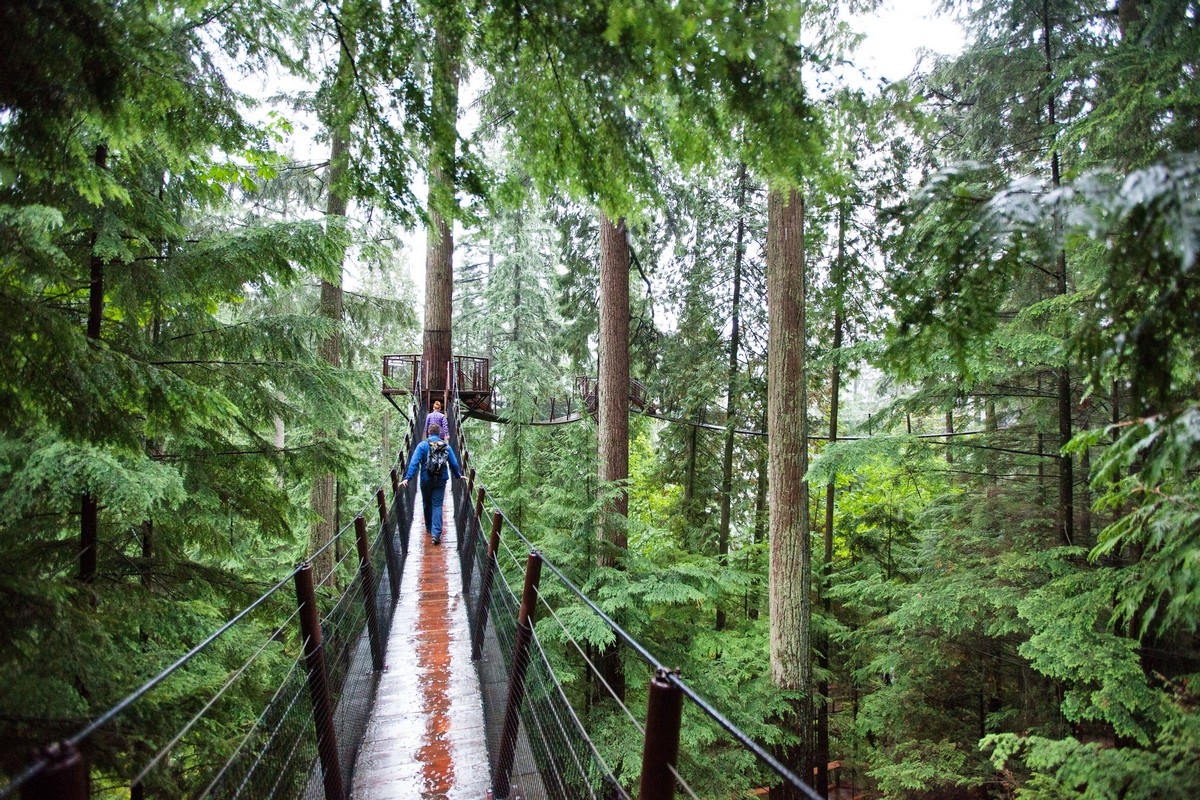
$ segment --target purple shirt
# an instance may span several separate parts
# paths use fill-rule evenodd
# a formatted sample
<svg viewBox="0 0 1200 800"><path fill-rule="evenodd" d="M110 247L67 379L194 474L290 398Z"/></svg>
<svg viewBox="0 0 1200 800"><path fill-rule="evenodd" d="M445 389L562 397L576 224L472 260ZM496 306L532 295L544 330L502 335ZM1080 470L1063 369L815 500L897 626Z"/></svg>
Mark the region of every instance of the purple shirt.
<svg viewBox="0 0 1200 800"><path fill-rule="evenodd" d="M443 438L447 435L447 425L445 416L441 411L434 410L428 412L425 425L425 435L428 436L431 425L436 423L439 427Z"/></svg>

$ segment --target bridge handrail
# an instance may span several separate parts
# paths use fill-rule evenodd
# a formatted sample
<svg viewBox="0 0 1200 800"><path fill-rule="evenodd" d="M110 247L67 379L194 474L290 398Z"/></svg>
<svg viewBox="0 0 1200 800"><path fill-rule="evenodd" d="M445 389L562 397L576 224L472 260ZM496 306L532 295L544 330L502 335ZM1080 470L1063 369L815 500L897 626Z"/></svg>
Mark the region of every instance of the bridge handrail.
<svg viewBox="0 0 1200 800"><path fill-rule="evenodd" d="M271 599L314 559L338 544L348 532L356 527L356 520L370 513L372 505L384 503L385 481L368 490L369 497L355 516L325 544L298 564L283 578L187 652L75 733L42 749L32 756L29 764L6 785L0 787L0 800L14 796L16 792L29 788L33 781L42 779L43 773L66 753L75 752L99 731L114 722L174 674L189 664ZM376 541L376 548L387 538L388 517L395 516L402 506L402 497L396 493L390 511L381 507L380 537ZM334 605L332 611L321 620L322 625L341 607L354 587L353 579ZM400 450L391 470L394 477L397 467L402 471L407 459L407 453ZM282 624L273 627L272 638L279 636L296 615L294 611ZM155 759L161 759L187 730L185 726ZM208 793L231 763L226 761L217 776L201 796ZM421 414L416 407L409 421L411 429ZM419 439L410 436L407 449L414 448ZM187 725L191 725L208 709L206 705ZM261 653L261 649L242 666L242 671ZM141 771L142 777L156 761L151 761L149 766ZM281 690L287 682L286 677L275 692ZM347 557L356 550L353 546L347 549ZM413 379L419 384L420 372ZM380 574L374 580L383 581ZM402 536L402 544L406 542L406 536ZM236 749L230 759L238 755ZM342 566L340 561L333 569ZM389 574L393 567L388 563Z"/></svg>
<svg viewBox="0 0 1200 800"><path fill-rule="evenodd" d="M489 501L491 509L532 553L537 553L541 566L547 569L580 601L595 614L612 631L614 635L648 664L657 675L674 687L692 702L695 706L729 734L735 742L749 752L785 783L811 800L826 800L821 795L785 766L764 747L756 742L684 681L677 670L668 668L643 645L625 630L590 598L556 565L542 554L539 549L506 514L498 498L481 483L477 488L481 507L484 497ZM466 452L466 437L458 423L457 414L458 402L450 404L453 410L452 419L462 451ZM480 525L474 509L470 509L470 525ZM568 703L571 716L578 725L578 719ZM452 396L457 387L451 377ZM561 694L562 688L555 677L555 684ZM682 784L682 778L675 772L675 776ZM464 560L469 555L464 551Z"/></svg>
<svg viewBox="0 0 1200 800"><path fill-rule="evenodd" d="M563 571L542 555L542 565L558 578L561 583L607 625L613 633L642 658L655 672L663 675L666 680L675 686L703 712L724 729L739 743L792 787L801 791L811 800L826 800L783 765L763 747L742 731L730 720L684 681L677 671L666 666L653 655L648 649L627 632L569 579ZM492 510L499 515L524 544L534 551L539 550L505 513L494 496L484 486L479 487L492 503Z"/></svg>

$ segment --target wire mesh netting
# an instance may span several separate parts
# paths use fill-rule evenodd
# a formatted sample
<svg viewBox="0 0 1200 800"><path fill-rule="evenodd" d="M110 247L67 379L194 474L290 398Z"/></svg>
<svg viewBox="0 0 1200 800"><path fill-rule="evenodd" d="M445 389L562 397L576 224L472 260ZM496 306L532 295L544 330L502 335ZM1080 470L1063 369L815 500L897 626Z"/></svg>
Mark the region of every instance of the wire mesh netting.
<svg viewBox="0 0 1200 800"><path fill-rule="evenodd" d="M312 694L299 622L295 577L298 568L162 672L58 746L83 753L82 765L92 797L121 796L255 798L324 797ZM380 654L395 611L394 586L403 567L404 515L411 506L402 495L394 497L386 524L378 524L367 542L368 571L360 562L351 525L337 533L335 568L317 590L333 727L343 784L348 788L371 708L379 675L366 620L374 615ZM40 790L58 766L45 757L37 758L11 782L0 787L0 799Z"/></svg>
<svg viewBox="0 0 1200 800"><path fill-rule="evenodd" d="M620 797L624 794L599 758L556 679L537 637L533 634L524 667L524 679L521 683L520 723L508 783L509 796L539 799L570 800L575 798ZM470 551L463 554L464 574L469 570L476 578L466 585L473 630L478 631L481 615L486 615L486 627L480 650L479 669L488 751L492 758L494 785L504 777L496 772L509 697L513 690L514 652L517 640L520 601L510 586L522 584L522 567L510 558L500 560L503 568L495 571L485 610L480 604L488 568L487 537L476 535Z"/></svg>

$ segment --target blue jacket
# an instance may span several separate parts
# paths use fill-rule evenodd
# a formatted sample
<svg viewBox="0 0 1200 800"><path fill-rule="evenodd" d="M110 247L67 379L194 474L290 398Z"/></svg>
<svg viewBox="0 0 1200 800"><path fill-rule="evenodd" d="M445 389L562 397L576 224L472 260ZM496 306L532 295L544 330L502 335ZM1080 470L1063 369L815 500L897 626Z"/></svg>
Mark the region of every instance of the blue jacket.
<svg viewBox="0 0 1200 800"><path fill-rule="evenodd" d="M430 478L426 468L426 462L429 452L429 441L441 441L440 437L429 436L429 438L420 442L415 449L405 473L404 480L411 480L419 468L420 472L420 479L422 483L429 482ZM447 443L448 457L450 471L460 480L463 476L457 458L452 446ZM443 480L448 479L448 475L443 473Z"/></svg>

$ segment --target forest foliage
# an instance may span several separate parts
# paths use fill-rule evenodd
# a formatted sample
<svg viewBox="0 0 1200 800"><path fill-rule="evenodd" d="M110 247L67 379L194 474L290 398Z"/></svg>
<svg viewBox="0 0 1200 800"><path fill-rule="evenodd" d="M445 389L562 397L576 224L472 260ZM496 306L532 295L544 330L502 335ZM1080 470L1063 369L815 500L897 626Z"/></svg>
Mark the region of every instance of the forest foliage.
<svg viewBox="0 0 1200 800"><path fill-rule="evenodd" d="M630 364L653 406L630 420L627 544L619 569L597 566L596 422L548 427L467 422L480 479L524 533L611 615L753 738L783 750L798 740L785 718L794 698L772 686L768 660L767 191L794 185L805 197L808 441L817 673L808 694L827 710L831 797L1191 798L1200 787L1200 314L1200 81L1200 10L1192 0L948 0L968 34L962 52L930 59L906 80L865 89L845 76L856 43L839 12L872 10L874 3L375 3L163 3L39 0L0 8L0 622L10 634L0 662L0 769L11 778L31 748L79 730L263 593L306 554L313 480L335 474L341 515L394 461L404 420L378 395L380 355L416 350L419 311L406 232L426 219L420 174L433 132L447 129L431 99L437 26L453 25L477 99L458 112L457 200L434 211L458 222L453 331L455 353L486 356L508 418L533 419L598 369L599 212L627 219L631 252ZM635 786L641 745L615 709L594 699L582 660L559 628L538 631L609 764ZM680 754L690 782L713 797L740 796L770 781L750 757L699 717L688 719ZM91 754L103 772L179 722L169 696ZM597 652L613 642L607 627L551 591L569 634ZM211 734L238 727L275 679L266 666ZM318 315L320 285L346 276L344 319ZM220 655L180 687L181 697L224 680ZM645 707L645 667L627 657L630 708ZM320 356L320 342L341 333L341 367ZM332 184L333 140L346 147L348 170ZM349 199L346 216L325 213L331 190Z"/></svg>

